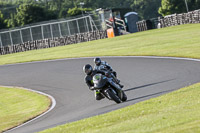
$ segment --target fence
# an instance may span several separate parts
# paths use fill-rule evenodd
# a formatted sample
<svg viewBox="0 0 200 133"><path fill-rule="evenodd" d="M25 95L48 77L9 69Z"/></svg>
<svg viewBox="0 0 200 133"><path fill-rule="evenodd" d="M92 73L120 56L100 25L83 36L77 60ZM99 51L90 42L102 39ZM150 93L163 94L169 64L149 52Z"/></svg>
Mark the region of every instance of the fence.
<svg viewBox="0 0 200 133"><path fill-rule="evenodd" d="M42 23L29 26L22 27L17 29L4 31L0 32L0 45L1 47L11 45L21 44L25 42L38 40L50 38L68 36L73 35L75 34L89 32L97 30L102 30L101 21L98 15L94 14L92 14L85 16L81 16L81 17L68 20L58 20L50 22L44 22Z"/></svg>
<svg viewBox="0 0 200 133"><path fill-rule="evenodd" d="M144 31L157 28L158 20L159 19L154 19L156 18L149 20L143 20L136 23L137 25L138 32L139 31Z"/></svg>
<svg viewBox="0 0 200 133"><path fill-rule="evenodd" d="M148 21L145 20L137 22L137 25L138 31L143 31L155 28L162 28L172 26L186 24L196 23L200 23L200 10L194 10L196 11L187 12L189 13L174 14L166 16L162 18L160 18L159 16L158 21L153 20L155 21L150 20Z"/></svg>
<svg viewBox="0 0 200 133"><path fill-rule="evenodd" d="M69 36L62 37L58 37L46 39L31 41L26 42L21 44L13 45L9 45L2 47L0 47L0 55L2 55L14 53L27 51L31 50L35 50L40 49L53 47L66 45L71 44L79 43L89 41L101 39L107 38L107 32L105 31L92 31L90 32L77 34Z"/></svg>

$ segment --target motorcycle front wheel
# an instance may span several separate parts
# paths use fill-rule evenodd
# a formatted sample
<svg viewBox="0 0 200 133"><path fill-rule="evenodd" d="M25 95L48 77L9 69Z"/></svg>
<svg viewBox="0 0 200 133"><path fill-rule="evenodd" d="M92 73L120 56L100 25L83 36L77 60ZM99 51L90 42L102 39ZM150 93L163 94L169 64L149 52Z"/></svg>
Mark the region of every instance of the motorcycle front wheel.
<svg viewBox="0 0 200 133"><path fill-rule="evenodd" d="M118 96L114 94L115 93L111 90L109 89L108 88L107 93L110 97L110 98L116 102L116 103L120 103L121 102Z"/></svg>

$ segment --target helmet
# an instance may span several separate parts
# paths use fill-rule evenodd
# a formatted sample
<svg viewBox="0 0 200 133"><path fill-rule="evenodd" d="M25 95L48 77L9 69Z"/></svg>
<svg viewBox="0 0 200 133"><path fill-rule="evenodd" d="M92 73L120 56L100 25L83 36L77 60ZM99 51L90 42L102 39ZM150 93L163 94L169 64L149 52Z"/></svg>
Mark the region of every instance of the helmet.
<svg viewBox="0 0 200 133"><path fill-rule="evenodd" d="M95 64L98 66L101 64L101 59L97 57L94 59Z"/></svg>
<svg viewBox="0 0 200 133"><path fill-rule="evenodd" d="M91 65L90 64L86 64L85 66L84 64L83 71L88 75L90 75L92 73L93 69Z"/></svg>

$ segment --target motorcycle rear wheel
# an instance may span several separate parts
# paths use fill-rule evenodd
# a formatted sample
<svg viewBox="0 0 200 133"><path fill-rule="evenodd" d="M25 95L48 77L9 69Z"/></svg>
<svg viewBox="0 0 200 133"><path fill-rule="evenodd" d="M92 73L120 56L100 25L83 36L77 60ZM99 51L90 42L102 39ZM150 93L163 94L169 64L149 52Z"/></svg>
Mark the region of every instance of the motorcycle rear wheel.
<svg viewBox="0 0 200 133"><path fill-rule="evenodd" d="M124 103L127 99L127 97L125 93L123 92L125 91L122 91L123 95L123 98L121 99Z"/></svg>

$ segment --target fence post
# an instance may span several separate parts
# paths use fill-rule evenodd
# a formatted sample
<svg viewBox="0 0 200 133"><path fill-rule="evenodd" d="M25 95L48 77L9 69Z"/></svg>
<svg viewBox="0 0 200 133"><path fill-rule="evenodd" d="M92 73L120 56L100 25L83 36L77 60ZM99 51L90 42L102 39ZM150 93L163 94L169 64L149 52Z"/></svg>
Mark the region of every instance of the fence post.
<svg viewBox="0 0 200 133"><path fill-rule="evenodd" d="M67 21L67 25L69 33L69 37L71 34L69 26L69 21Z"/></svg>
<svg viewBox="0 0 200 133"><path fill-rule="evenodd" d="M44 32L43 25L41 25L41 27L42 39L44 39Z"/></svg>
<svg viewBox="0 0 200 133"><path fill-rule="evenodd" d="M53 33L52 28L52 24L50 24L51 36L53 39Z"/></svg>
<svg viewBox="0 0 200 133"><path fill-rule="evenodd" d="M0 42L2 48L3 46L1 37L1 33L0 35Z"/></svg>
<svg viewBox="0 0 200 133"><path fill-rule="evenodd" d="M13 40L12 39L11 30L9 33L10 37L11 45L13 45Z"/></svg>
<svg viewBox="0 0 200 133"><path fill-rule="evenodd" d="M87 22L87 17L85 18L86 22L87 31L89 32L88 21Z"/></svg>
<svg viewBox="0 0 200 133"><path fill-rule="evenodd" d="M30 31L31 41L33 41L33 35L31 27L30 26Z"/></svg>
<svg viewBox="0 0 200 133"><path fill-rule="evenodd" d="M93 27L92 23L91 16L89 18L92 31L93 31Z"/></svg>
<svg viewBox="0 0 200 133"><path fill-rule="evenodd" d="M79 27L78 20L76 20L77 25L78 33L80 33L80 28Z"/></svg>
<svg viewBox="0 0 200 133"><path fill-rule="evenodd" d="M60 37L62 37L61 28L60 23L58 23L59 31Z"/></svg>
<svg viewBox="0 0 200 133"><path fill-rule="evenodd" d="M22 32L20 28L20 32L21 42L24 43L22 35Z"/></svg>

